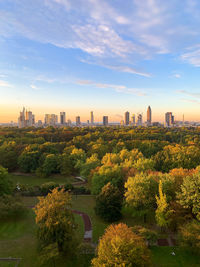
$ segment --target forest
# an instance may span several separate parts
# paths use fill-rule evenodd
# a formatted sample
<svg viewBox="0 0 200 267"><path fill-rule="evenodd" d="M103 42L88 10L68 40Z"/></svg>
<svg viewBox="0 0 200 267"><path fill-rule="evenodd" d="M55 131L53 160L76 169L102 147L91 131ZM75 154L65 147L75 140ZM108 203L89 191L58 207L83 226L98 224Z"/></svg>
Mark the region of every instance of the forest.
<svg viewBox="0 0 200 267"><path fill-rule="evenodd" d="M13 221L17 224L30 220L33 227L28 244L34 240L34 253L20 262L21 266L25 266L35 254L39 259L36 265L32 262L29 266L73 266L200 266L200 260L200 128L196 127L187 128L141 127L68 127L56 128L52 127L42 128L0 128L0 241L5 240L5 228ZM83 222L77 212L82 212L90 216L93 234L89 241L82 242L84 231ZM16 258L24 258L24 251L11 250L10 253ZM0 257L5 257L8 244L5 244L5 249L0 253ZM12 234L8 228L8 235L12 240ZM19 236L26 233L20 231Z"/></svg>

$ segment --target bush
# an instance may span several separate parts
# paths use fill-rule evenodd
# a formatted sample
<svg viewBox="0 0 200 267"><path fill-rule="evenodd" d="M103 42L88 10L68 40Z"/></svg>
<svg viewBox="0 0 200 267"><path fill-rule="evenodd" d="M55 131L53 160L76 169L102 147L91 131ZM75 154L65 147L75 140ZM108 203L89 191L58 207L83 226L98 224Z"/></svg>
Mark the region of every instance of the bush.
<svg viewBox="0 0 200 267"><path fill-rule="evenodd" d="M0 197L0 218L2 219L17 218L23 216L26 210L26 209L22 203L19 198L11 196L12 195L4 195Z"/></svg>
<svg viewBox="0 0 200 267"><path fill-rule="evenodd" d="M179 240L180 246L184 248L185 249L189 250L194 253L200 255L200 222L194 220L186 224L180 228L179 236Z"/></svg>

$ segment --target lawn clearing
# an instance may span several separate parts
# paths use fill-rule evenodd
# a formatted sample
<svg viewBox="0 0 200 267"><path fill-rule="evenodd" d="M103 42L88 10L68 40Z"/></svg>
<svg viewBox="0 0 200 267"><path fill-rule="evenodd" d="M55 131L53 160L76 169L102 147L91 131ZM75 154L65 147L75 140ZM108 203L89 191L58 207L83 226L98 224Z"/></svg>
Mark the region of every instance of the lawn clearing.
<svg viewBox="0 0 200 267"><path fill-rule="evenodd" d="M45 183L52 182L54 182L60 185L76 182L78 181L73 177L70 177L58 175L53 175L49 177L45 178L43 177L39 177L35 175L18 175L10 173L9 176L11 180L12 182L13 180L14 185L19 184L25 185L28 186L39 186Z"/></svg>

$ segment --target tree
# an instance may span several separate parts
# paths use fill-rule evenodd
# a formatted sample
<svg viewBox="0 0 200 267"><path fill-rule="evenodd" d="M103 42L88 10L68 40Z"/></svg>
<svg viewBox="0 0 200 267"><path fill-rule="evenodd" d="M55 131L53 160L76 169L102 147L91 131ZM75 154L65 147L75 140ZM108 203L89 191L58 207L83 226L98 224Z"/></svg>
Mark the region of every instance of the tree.
<svg viewBox="0 0 200 267"><path fill-rule="evenodd" d="M109 182L120 189L121 190L123 190L123 178L122 167L121 167L117 165L112 166L106 165L104 165L99 168L98 172L94 173L93 177L92 178L92 193L95 194L99 194L104 185L105 185Z"/></svg>
<svg viewBox="0 0 200 267"><path fill-rule="evenodd" d="M68 257L73 254L76 245L75 232L75 226L74 219L71 209L70 211L71 205L71 197L69 193L64 191L64 189L58 190L58 188L54 188L46 197L39 197L39 202L34 209L36 214L36 222L38 226L38 237L41 247L43 248L47 247L56 243L59 253L64 253Z"/></svg>
<svg viewBox="0 0 200 267"><path fill-rule="evenodd" d="M46 155L43 165L39 168L38 167L37 174L39 175L43 175L41 176L47 177L51 175L53 173L57 173L59 170L59 162L60 158L59 155L51 154L47 154L49 155Z"/></svg>
<svg viewBox="0 0 200 267"><path fill-rule="evenodd" d="M119 189L114 186L110 183L108 183L102 188L101 193L97 196L96 201L95 211L97 215L98 215L104 220L109 222L113 222L119 220L121 217L122 199L122 195L119 190Z"/></svg>
<svg viewBox="0 0 200 267"><path fill-rule="evenodd" d="M130 228L125 224L121 223L117 225L110 225L106 230L104 234L100 240L97 249L97 257L92 260L92 267L113 267L117 266L119 267L138 266L136 267L145 266L150 266L150 256L149 251L142 237L134 233L131 228Z"/></svg>
<svg viewBox="0 0 200 267"><path fill-rule="evenodd" d="M183 180L183 185L182 183L180 192L177 193L178 202L185 208L186 208L190 209L191 213L199 220L200 220L200 173L196 173L198 174L194 174L191 176L186 176Z"/></svg>
<svg viewBox="0 0 200 267"><path fill-rule="evenodd" d="M154 208L155 206L155 197L154 197L157 192L157 181L153 175L148 175L144 173L140 173L133 177L129 177L125 185L126 192L125 193L126 203L136 211L140 215L144 215L144 222L146 219L146 215L149 211L149 210Z"/></svg>
<svg viewBox="0 0 200 267"><path fill-rule="evenodd" d="M170 216L172 212L169 208L169 206L167 202L166 194L163 193L162 185L162 181L160 179L159 186L159 196L156 195L157 208L155 214L156 212L156 219L157 223L161 228L163 227L167 227L170 223Z"/></svg>
<svg viewBox="0 0 200 267"><path fill-rule="evenodd" d="M18 162L20 169L24 172L33 172L38 168L39 164L39 159L41 155L38 151L25 151L19 156L18 161Z"/></svg>
<svg viewBox="0 0 200 267"><path fill-rule="evenodd" d="M7 170L1 166L0 167L0 196L3 196L5 194L11 194L12 190L12 183L9 179Z"/></svg>
<svg viewBox="0 0 200 267"><path fill-rule="evenodd" d="M194 220L190 222L189 221L186 225L185 223L184 226L180 227L179 234L179 240L180 246L196 254L200 254L200 222Z"/></svg>

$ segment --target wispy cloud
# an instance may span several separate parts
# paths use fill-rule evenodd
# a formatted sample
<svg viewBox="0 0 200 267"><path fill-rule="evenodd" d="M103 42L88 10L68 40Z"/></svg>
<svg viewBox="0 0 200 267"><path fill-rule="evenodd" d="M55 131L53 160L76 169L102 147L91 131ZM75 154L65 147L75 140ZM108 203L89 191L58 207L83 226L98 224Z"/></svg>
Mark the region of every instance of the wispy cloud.
<svg viewBox="0 0 200 267"><path fill-rule="evenodd" d="M200 104L200 101L199 100L191 99L186 99L182 98L181 101L185 102L190 103Z"/></svg>
<svg viewBox="0 0 200 267"><path fill-rule="evenodd" d="M141 71L132 67L125 65L111 65L96 61L94 62L88 60L82 59L80 61L87 64L96 65L100 66L113 70L120 72L129 73L145 77L152 77L152 75L150 73Z"/></svg>
<svg viewBox="0 0 200 267"><path fill-rule="evenodd" d="M88 80L78 80L76 83L80 85L86 85L93 86L97 88L104 88L111 89L117 92L122 93L131 94L139 96L146 96L146 91L145 93L143 89L135 88L128 88L127 86L123 85L118 85L102 83L98 83Z"/></svg>
<svg viewBox="0 0 200 267"><path fill-rule="evenodd" d="M190 48L188 49L192 51L190 51L185 53L181 55L181 58L182 60L187 62L197 67L200 67L200 45L197 45L199 46L192 48Z"/></svg>
<svg viewBox="0 0 200 267"><path fill-rule="evenodd" d="M191 92L184 90L177 90L178 93L184 94L189 96L196 97L200 98L200 93L195 92Z"/></svg>
<svg viewBox="0 0 200 267"><path fill-rule="evenodd" d="M8 81L0 80L0 87L12 87L12 85L7 82Z"/></svg>

